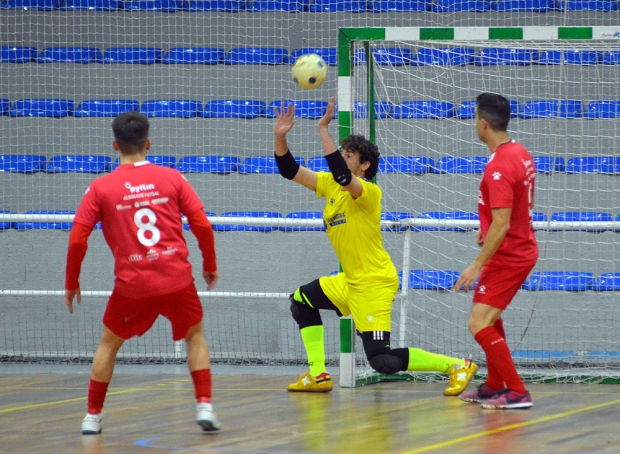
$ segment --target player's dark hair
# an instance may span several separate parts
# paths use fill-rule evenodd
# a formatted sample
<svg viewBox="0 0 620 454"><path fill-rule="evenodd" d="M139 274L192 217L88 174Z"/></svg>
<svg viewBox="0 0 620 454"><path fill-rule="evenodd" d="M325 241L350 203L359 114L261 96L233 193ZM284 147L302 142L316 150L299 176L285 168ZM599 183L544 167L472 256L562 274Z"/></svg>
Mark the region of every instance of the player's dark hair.
<svg viewBox="0 0 620 454"><path fill-rule="evenodd" d="M379 163L379 158L380 154L377 146L373 144L362 135L351 135L344 139L341 145L341 149L351 152L355 152L359 153L359 158L360 164L364 164L366 162L370 162L370 166L366 170L363 177L368 180L372 180L376 175Z"/></svg>
<svg viewBox="0 0 620 454"><path fill-rule="evenodd" d="M112 128L115 140L120 150L125 154L138 154L143 150L149 135L149 122L146 116L138 112L128 112L122 114L115 119L112 124Z"/></svg>
<svg viewBox="0 0 620 454"><path fill-rule="evenodd" d="M485 120L494 131L506 131L511 115L511 111L509 103L507 99L500 95L492 93L483 93L477 96L477 103L476 107L479 117Z"/></svg>

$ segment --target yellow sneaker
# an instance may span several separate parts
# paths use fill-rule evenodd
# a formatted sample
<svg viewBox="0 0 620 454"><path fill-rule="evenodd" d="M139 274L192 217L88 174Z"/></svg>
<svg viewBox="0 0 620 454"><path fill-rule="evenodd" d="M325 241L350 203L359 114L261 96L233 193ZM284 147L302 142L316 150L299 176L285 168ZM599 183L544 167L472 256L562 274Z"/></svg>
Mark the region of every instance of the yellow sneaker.
<svg viewBox="0 0 620 454"><path fill-rule="evenodd" d="M450 366L448 373L450 376L450 386L444 390L443 394L446 396L457 396L462 393L474 377L479 367L472 361L468 359L465 359L465 365L454 364Z"/></svg>
<svg viewBox="0 0 620 454"><path fill-rule="evenodd" d="M313 376L308 373L305 373L299 376L297 382L291 384L286 388L290 392L303 392L326 393L332 391L332 383L330 375L325 371L316 377Z"/></svg>

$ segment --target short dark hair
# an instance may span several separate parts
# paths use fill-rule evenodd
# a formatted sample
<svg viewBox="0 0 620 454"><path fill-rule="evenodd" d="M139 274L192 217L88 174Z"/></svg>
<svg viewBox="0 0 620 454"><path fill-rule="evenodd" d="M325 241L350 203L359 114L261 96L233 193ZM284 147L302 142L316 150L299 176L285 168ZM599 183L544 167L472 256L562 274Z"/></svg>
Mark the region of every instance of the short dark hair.
<svg viewBox="0 0 620 454"><path fill-rule="evenodd" d="M149 136L149 122L146 116L138 112L131 111L120 115L112 122L112 128L115 140L120 150L125 154L137 154L142 152Z"/></svg>
<svg viewBox="0 0 620 454"><path fill-rule="evenodd" d="M366 162L370 162L370 166L366 170L364 174L364 178L371 181L376 175L379 163L379 158L380 154L377 146L368 140L362 135L351 135L344 139L341 145L341 148L346 151L359 153L359 158L360 164L364 164Z"/></svg>
<svg viewBox="0 0 620 454"><path fill-rule="evenodd" d="M511 117L511 111L509 103L507 99L500 95L492 93L483 93L477 96L477 103L476 107L479 117L485 120L494 131L506 131Z"/></svg>

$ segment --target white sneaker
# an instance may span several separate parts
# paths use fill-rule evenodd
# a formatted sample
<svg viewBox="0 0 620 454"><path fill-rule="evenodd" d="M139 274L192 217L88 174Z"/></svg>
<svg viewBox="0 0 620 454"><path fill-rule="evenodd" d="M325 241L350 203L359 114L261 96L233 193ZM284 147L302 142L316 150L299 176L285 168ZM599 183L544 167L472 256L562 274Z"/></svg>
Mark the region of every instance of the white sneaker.
<svg viewBox="0 0 620 454"><path fill-rule="evenodd" d="M87 413L82 423L81 430L82 435L93 435L100 434L102 431L101 423L103 418L103 414L93 414Z"/></svg>
<svg viewBox="0 0 620 454"><path fill-rule="evenodd" d="M221 429L221 424L213 410L212 404L208 403L199 403L196 405L197 419L197 424L202 427L203 431L215 431Z"/></svg>

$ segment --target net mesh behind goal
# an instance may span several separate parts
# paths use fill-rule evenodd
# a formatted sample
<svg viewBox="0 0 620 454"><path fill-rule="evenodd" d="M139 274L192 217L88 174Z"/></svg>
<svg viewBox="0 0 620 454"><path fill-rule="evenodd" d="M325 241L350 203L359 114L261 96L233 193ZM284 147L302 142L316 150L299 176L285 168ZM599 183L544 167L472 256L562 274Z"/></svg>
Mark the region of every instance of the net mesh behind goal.
<svg viewBox="0 0 620 454"><path fill-rule="evenodd" d="M500 93L509 99L514 113L508 128L511 137L526 146L535 158L537 169L534 217L541 254L537 266L504 314L508 344L521 374L527 379L598 380L620 377L617 294L614 286L600 284L619 270L616 224L566 223L562 221L614 221L620 212L616 150L620 133L620 120L601 113L607 104L616 105L620 97L620 70L608 60L618 46L612 30L599 30L593 34L600 39L559 39L558 28L505 29L492 40L493 29L342 29L339 51L350 58L339 66L339 97L341 134L360 133L373 136L387 167L376 179L384 192L383 209L411 224L411 230L385 239L388 249L406 251L393 257L401 272L407 273L393 309L393 347L414 347L458 357L470 357L484 364L484 354L466 327L472 295L454 293L451 285L477 254L476 229L478 184L490 152L477 136L473 121L476 96L482 92ZM381 379L367 366L360 341L356 345L355 376L358 384ZM450 223L449 219L461 219L461 228ZM588 164L609 162L606 168ZM432 226L420 224L431 219L436 221ZM439 277L428 270L441 270Z"/></svg>

